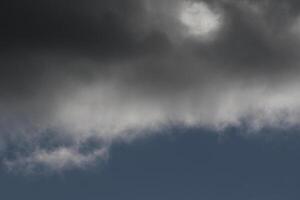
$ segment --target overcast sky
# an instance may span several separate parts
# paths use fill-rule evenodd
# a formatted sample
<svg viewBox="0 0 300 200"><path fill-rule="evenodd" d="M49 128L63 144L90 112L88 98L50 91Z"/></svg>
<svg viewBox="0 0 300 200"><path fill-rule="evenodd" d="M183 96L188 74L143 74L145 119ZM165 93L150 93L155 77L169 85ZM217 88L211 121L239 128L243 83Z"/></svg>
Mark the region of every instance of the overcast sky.
<svg viewBox="0 0 300 200"><path fill-rule="evenodd" d="M234 129L236 134L243 139L234 142L243 144L249 136L261 138L261 142L266 141L265 132L288 146L282 135L289 135L298 132L300 121L300 54L300 2L296 0L159 0L41 0L37 1L11 0L0 4L0 163L4 174L25 174L29 175L62 174L75 170L80 174L98 169L103 174L108 173L110 160L113 159L113 147L117 144L121 144L128 148L142 140L149 141L153 137L168 137L183 140L191 134L209 132L208 137L224 137ZM220 151L223 147L216 144L205 144L207 138L195 137L199 144ZM249 150L235 145L234 151L249 151L254 148L250 141ZM202 149L199 147L192 153L191 160ZM268 153L252 161L258 163ZM153 151L152 156L159 156L160 151ZM150 145L171 145L163 143L145 144ZM277 155L274 149L270 151L270 156ZM143 145L134 150L143 152ZM150 172L146 172L140 176L148 176ZM292 140L300 140L294 135ZM152 162L162 162L160 158ZM272 166L266 161L264 166ZM274 148L272 144L265 148ZM220 176L215 180L224 180ZM228 154L229 159L235 157ZM122 161L119 165L127 165Z"/></svg>

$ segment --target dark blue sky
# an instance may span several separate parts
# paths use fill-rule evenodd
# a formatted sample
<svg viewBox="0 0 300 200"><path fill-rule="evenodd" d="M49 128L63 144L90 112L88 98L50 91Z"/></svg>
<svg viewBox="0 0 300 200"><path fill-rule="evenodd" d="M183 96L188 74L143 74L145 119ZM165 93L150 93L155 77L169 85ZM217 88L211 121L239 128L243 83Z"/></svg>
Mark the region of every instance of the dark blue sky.
<svg viewBox="0 0 300 200"><path fill-rule="evenodd" d="M300 198L300 138L294 130L278 132L265 130L261 133L252 135L240 134L241 130L228 130L222 136L202 130L170 130L176 134L159 135L137 140L129 144L117 144L113 146L108 162L92 169L67 171L59 174L29 175L12 174L1 170L0 181L1 199L7 199L11 200L20 199L36 200L40 199L49 200L70 199L74 200L81 199L92 200L96 199L115 200L123 199L128 200L165 200L169 199L176 200L186 199L191 200L216 200L220 199L227 200L280 200L284 199L296 200Z"/></svg>

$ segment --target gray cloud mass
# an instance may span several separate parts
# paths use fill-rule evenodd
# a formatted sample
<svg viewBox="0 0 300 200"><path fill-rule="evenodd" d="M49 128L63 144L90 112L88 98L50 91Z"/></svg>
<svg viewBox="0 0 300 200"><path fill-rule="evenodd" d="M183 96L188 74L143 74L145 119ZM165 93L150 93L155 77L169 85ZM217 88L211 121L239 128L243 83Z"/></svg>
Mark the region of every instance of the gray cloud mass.
<svg viewBox="0 0 300 200"><path fill-rule="evenodd" d="M245 125L253 131L266 127L279 128L298 127L300 118L299 65L300 35L300 3L295 0L276 1L272 0L244 0L240 1L228 0L164 0L160 1L142 0L78 0L74 1L58 0L23 1L11 0L0 7L0 23L2 27L0 33L0 150L1 162L10 169L24 168L32 170L39 166L45 166L53 170L60 170L72 167L85 167L96 161L107 158L109 147L115 141L128 141L146 134L150 130L154 132L173 125L210 128L221 131L227 127Z"/></svg>

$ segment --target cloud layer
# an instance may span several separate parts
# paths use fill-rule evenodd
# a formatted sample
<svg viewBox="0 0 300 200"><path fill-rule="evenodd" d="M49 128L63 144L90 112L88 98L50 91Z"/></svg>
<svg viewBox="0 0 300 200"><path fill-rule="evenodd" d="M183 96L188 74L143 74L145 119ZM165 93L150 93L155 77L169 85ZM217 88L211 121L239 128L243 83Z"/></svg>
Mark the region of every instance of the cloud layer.
<svg viewBox="0 0 300 200"><path fill-rule="evenodd" d="M12 169L22 166L32 169L39 165L55 170L85 166L98 160L105 159L110 145L116 141L129 141L150 132L158 132L167 126L177 125L191 127L202 127L221 130L227 127L245 125L251 129L256 130L265 127L286 128L298 126L300 118L299 63L300 4L294 0L279 1L266 0L260 1L251 0L235 1L231 0L195 1L164 0L160 1L134 0L73 1L72 3L62 0L30 2L13 0L0 8L1 15L0 22L3 26L0 36L0 97L0 125L1 141L0 145L2 161L8 167Z"/></svg>

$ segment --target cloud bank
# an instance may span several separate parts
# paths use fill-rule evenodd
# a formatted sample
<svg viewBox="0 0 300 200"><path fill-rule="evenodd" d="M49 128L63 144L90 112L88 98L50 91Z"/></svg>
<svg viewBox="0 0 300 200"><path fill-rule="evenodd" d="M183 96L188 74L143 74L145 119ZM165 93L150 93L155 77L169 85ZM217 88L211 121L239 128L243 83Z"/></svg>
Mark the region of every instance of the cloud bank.
<svg viewBox="0 0 300 200"><path fill-rule="evenodd" d="M165 127L176 125L190 127L201 127L222 130L228 127L246 125L249 129L258 130L265 127L280 128L298 127L300 118L299 65L300 2L292 0L279 1L265 0L260 1L250 0L236 1L230 0L196 1L164 0L160 1L142 0L104 0L100 1L86 0L78 0L70 2L62 0L32 2L13 0L0 8L2 29L0 33L0 135L1 139L0 148L2 164L13 170L18 167L32 169L41 166L54 170L60 170L72 167L84 167L107 157L109 146L116 141L128 141L152 132L160 132Z"/></svg>

